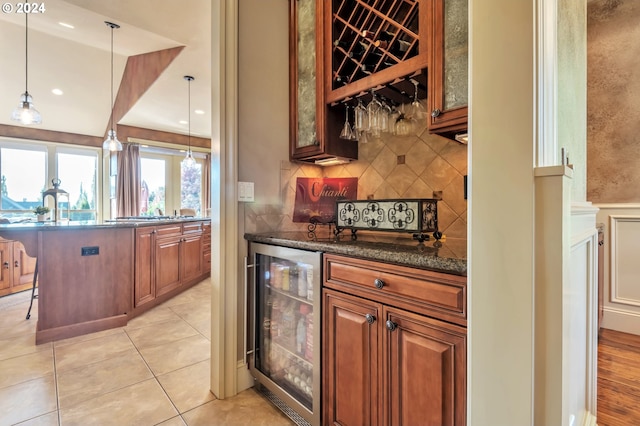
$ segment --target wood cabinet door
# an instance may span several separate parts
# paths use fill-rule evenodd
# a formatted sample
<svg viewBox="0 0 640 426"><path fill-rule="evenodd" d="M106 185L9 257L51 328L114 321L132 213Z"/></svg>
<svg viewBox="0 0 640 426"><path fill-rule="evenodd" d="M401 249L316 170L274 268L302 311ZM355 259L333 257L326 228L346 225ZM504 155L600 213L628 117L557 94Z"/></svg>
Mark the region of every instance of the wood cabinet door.
<svg viewBox="0 0 640 426"><path fill-rule="evenodd" d="M156 232L154 227L144 227L136 229L135 258L134 300L134 306L137 307L155 298L155 265L154 261L155 253L155 244L154 244Z"/></svg>
<svg viewBox="0 0 640 426"><path fill-rule="evenodd" d="M202 274L203 267L202 234L197 233L184 236L181 243L181 263L182 273L181 280L184 282L200 277Z"/></svg>
<svg viewBox="0 0 640 426"><path fill-rule="evenodd" d="M383 358L383 379L384 425L400 425L449 426L466 424L466 334L464 328L394 308L384 306Z"/></svg>
<svg viewBox="0 0 640 426"><path fill-rule="evenodd" d="M157 238L155 246L155 276L156 296L159 296L172 290L180 286L181 282L180 259L180 254L182 235L177 237Z"/></svg>
<svg viewBox="0 0 640 426"><path fill-rule="evenodd" d="M428 125L430 132L441 134L453 134L466 132L468 116L468 0L432 0L431 62L429 68Z"/></svg>
<svg viewBox="0 0 640 426"><path fill-rule="evenodd" d="M12 266L13 250L11 241L0 241L0 290L9 289L12 283ZM7 292L1 292L0 294L7 294Z"/></svg>
<svg viewBox="0 0 640 426"><path fill-rule="evenodd" d="M379 336L382 305L377 303L329 290L323 290L323 370L324 424L349 426L368 425L378 425L380 414L380 391L378 354L381 348Z"/></svg>
<svg viewBox="0 0 640 426"><path fill-rule="evenodd" d="M15 241L13 244L13 268L14 274L13 287L24 285L28 287L33 284L33 277L35 270L36 258L28 256L22 243Z"/></svg>

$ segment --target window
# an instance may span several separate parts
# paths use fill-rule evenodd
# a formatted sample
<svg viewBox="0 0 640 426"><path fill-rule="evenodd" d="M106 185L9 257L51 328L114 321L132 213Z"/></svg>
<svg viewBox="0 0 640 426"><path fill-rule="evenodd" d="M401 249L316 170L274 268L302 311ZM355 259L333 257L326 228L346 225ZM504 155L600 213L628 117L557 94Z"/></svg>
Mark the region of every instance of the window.
<svg viewBox="0 0 640 426"><path fill-rule="evenodd" d="M141 156L141 210L140 214L149 216L164 215L166 204L166 194L165 190L166 184L166 176L167 160L160 158L150 158Z"/></svg>
<svg viewBox="0 0 640 426"><path fill-rule="evenodd" d="M64 150L60 150L57 154L57 162L58 178L61 181L60 188L66 190L69 194L70 220L95 220L97 211L96 209L97 189L97 168L98 158L96 152L88 152L84 153L80 151L65 152Z"/></svg>
<svg viewBox="0 0 640 426"><path fill-rule="evenodd" d="M201 205L202 181L202 164L197 162L194 165L190 166L185 165L185 163L181 163L181 208L187 208L194 209L197 215L202 212Z"/></svg>
<svg viewBox="0 0 640 426"><path fill-rule="evenodd" d="M46 189L47 175L47 154L45 150L37 147L26 147L18 149L19 148L4 147L0 148L0 162L1 190L0 209L3 217L12 218L24 216L31 217L33 208L42 204L42 191Z"/></svg>
<svg viewBox="0 0 640 426"><path fill-rule="evenodd" d="M178 151L151 147L146 147L140 151L141 163L141 208L140 215L172 215L177 214L181 208L195 209L196 215L200 217L203 213L202 200L202 182L203 158L196 157L196 163L192 166L187 167L181 162L184 158L184 153Z"/></svg>

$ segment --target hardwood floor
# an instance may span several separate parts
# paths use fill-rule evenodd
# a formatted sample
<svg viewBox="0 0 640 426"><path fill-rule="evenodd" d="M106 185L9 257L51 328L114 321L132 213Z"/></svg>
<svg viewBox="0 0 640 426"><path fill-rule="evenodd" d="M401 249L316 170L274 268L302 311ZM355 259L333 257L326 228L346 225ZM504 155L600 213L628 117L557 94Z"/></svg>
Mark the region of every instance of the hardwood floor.
<svg viewBox="0 0 640 426"><path fill-rule="evenodd" d="M605 329L601 329L598 350L598 393L597 422L599 426L623 426L640 425L640 379L640 336Z"/></svg>

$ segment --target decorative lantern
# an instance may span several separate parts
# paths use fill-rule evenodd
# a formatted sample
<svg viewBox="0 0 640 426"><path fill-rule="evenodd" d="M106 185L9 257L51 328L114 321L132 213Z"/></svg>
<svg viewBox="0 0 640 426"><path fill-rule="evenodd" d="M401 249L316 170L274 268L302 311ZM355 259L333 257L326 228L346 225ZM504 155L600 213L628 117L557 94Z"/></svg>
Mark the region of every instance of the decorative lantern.
<svg viewBox="0 0 640 426"><path fill-rule="evenodd" d="M70 205L68 192L59 188L61 182L60 179L52 179L52 183L53 187L43 192L43 205L46 205L46 197L49 196L53 197L54 212L53 217L56 223L64 220L68 221L70 218ZM66 199L66 207L61 199Z"/></svg>

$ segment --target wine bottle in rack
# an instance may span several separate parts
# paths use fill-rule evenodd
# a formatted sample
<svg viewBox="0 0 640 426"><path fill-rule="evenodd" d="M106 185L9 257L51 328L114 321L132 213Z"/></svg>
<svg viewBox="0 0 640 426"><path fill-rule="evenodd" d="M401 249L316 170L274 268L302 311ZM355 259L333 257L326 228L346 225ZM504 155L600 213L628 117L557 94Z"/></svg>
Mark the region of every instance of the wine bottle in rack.
<svg viewBox="0 0 640 426"><path fill-rule="evenodd" d="M375 34L373 31L367 30L363 30L361 33L362 37L366 38L370 40L375 40Z"/></svg>
<svg viewBox="0 0 640 426"><path fill-rule="evenodd" d="M336 47L340 47L346 51L349 51L350 48L352 43L346 42L348 41L339 40L335 40L334 42L334 46Z"/></svg>
<svg viewBox="0 0 640 426"><path fill-rule="evenodd" d="M345 85L349 83L348 78L340 75L337 75L334 79L334 80L339 86ZM306 290L306 287L305 288Z"/></svg>
<svg viewBox="0 0 640 426"><path fill-rule="evenodd" d="M403 58L404 57L411 46L411 43L407 41L399 39L398 39L393 42L393 43L389 50L393 55L399 58Z"/></svg>

